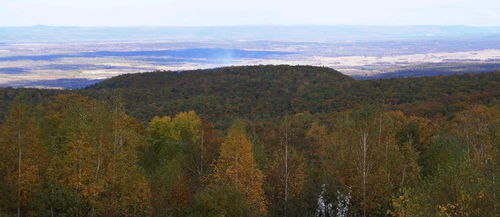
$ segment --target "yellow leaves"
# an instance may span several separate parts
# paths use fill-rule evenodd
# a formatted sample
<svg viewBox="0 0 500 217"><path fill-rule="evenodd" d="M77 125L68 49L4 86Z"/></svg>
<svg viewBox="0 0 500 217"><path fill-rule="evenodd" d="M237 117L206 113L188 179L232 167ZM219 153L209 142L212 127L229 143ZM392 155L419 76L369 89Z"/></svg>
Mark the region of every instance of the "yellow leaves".
<svg viewBox="0 0 500 217"><path fill-rule="evenodd" d="M410 201L410 199L403 190L403 194L390 200L390 205L393 207L387 211L388 214L395 217L408 217L413 216L412 211L413 210L409 210L413 205Z"/></svg>
<svg viewBox="0 0 500 217"><path fill-rule="evenodd" d="M177 114L173 119L168 116L160 117L155 117L150 121L149 126L151 132L154 137L166 140L171 140L179 142L185 140L189 140L190 143L195 144L199 142L201 138L202 122L201 120L194 111L190 111L186 112L182 112Z"/></svg>
<svg viewBox="0 0 500 217"><path fill-rule="evenodd" d="M41 185L41 172L44 168L46 164L44 163L46 151L45 147L41 144L40 137L40 131L37 120L33 116L32 112L26 104L17 99L10 106L9 112L3 125L0 125L0 159L2 159L0 163L0 170L5 181L4 185L13 190L8 197L22 205L26 205L32 200L33 194Z"/></svg>
<svg viewBox="0 0 500 217"><path fill-rule="evenodd" d="M174 128L170 117L166 116L162 117L155 117L150 121L149 126L150 129L153 135L158 135L158 137L163 138L171 138L175 140L179 140L180 136L177 134L175 134L173 130Z"/></svg>
<svg viewBox="0 0 500 217"><path fill-rule="evenodd" d="M485 193L482 189L476 196L470 193L464 191L460 191L454 201L443 203L436 206L438 212L438 216L450 217L461 216L476 216L471 214L475 213L479 213L483 212L486 216L490 216L485 213L488 213L484 208L477 207L477 204L484 205L484 201Z"/></svg>
<svg viewBox="0 0 500 217"><path fill-rule="evenodd" d="M498 141L500 138L498 133L500 130L500 109L496 108L490 108L483 106L473 106L471 109L458 113L454 121L456 125L454 127L455 132L468 146L467 160L469 164L471 163L476 167L486 173L492 174L490 163L498 163Z"/></svg>
<svg viewBox="0 0 500 217"><path fill-rule="evenodd" d="M80 139L69 143L65 150L66 155L60 157L63 157L63 163L61 168L57 170L57 177L61 177L60 181L67 186L83 194L87 199L92 195L89 191L90 186L88 186L88 183L92 183L94 179L93 173L94 169L93 165L94 159L92 159L91 150L91 146L86 142Z"/></svg>
<svg viewBox="0 0 500 217"><path fill-rule="evenodd" d="M83 197L88 199L91 201L95 201L95 197L96 199L99 195L100 194L106 190L104 184L105 183L99 182L97 183L92 183L88 185L83 185L83 183L79 183L81 184L81 192L80 192Z"/></svg>
<svg viewBox="0 0 500 217"><path fill-rule="evenodd" d="M397 217L404 217L408 215L405 215L402 202L401 200L393 199L392 198L391 203L393 209L388 210L387 213L392 216ZM402 197L401 195L400 198Z"/></svg>
<svg viewBox="0 0 500 217"><path fill-rule="evenodd" d="M444 205L437 205L438 212L437 216L447 217L462 216L469 216L467 211L464 210L458 207L458 205L452 203L448 203Z"/></svg>
<svg viewBox="0 0 500 217"><path fill-rule="evenodd" d="M480 199L484 199L486 196L485 192L483 191L485 190L481 190L478 194L477 198Z"/></svg>
<svg viewBox="0 0 500 217"><path fill-rule="evenodd" d="M405 195L401 195L399 198L402 203L406 203L410 202L409 198L404 196Z"/></svg>
<svg viewBox="0 0 500 217"><path fill-rule="evenodd" d="M445 213L447 211L447 207L442 205L438 205L438 208L441 213Z"/></svg>
<svg viewBox="0 0 500 217"><path fill-rule="evenodd" d="M61 138L53 141L58 143L54 150L57 154L52 157L48 174L62 186L76 194L81 201L88 205L93 215L100 216L112 215L127 216L141 216L134 207L144 207L143 211L149 210L150 192L146 180L137 167L137 145L143 143L142 126L132 118L123 113L118 107L90 102L85 97L71 96L58 96L54 101L49 103L49 107L55 109L48 111L46 117L49 123L54 124L55 128L49 129L50 137Z"/></svg>
<svg viewBox="0 0 500 217"><path fill-rule="evenodd" d="M230 129L226 138L220 147L220 153L219 157L213 166L214 168L213 172L210 176L211 181L210 185L213 187L220 186L227 186L234 187L238 190L243 193L247 203L258 210L260 215L265 215L267 212L267 207L262 186L264 177L261 171L257 168L252 149L252 144L246 136L243 126L235 124Z"/></svg>

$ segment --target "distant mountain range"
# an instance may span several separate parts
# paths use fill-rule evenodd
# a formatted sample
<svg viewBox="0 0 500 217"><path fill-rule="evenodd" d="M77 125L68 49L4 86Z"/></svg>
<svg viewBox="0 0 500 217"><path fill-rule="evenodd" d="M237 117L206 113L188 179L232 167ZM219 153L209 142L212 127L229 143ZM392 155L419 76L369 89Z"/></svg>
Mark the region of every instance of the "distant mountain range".
<svg viewBox="0 0 500 217"><path fill-rule="evenodd" d="M483 37L487 39L500 39L500 27L447 26L318 26L312 25L310 26L226 26L204 27L63 27L43 26L21 27L0 27L0 43L53 42L85 42L108 41L155 41L159 40L182 41L258 40L312 42L340 42L363 41L392 40L408 40L447 39L459 39Z"/></svg>

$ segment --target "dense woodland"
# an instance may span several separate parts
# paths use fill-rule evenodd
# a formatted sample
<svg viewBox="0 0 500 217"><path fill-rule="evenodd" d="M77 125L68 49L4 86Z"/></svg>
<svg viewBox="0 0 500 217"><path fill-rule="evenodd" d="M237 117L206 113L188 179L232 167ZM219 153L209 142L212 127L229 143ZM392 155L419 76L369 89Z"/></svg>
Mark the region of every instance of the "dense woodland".
<svg viewBox="0 0 500 217"><path fill-rule="evenodd" d="M177 72L155 72L118 76L81 90L0 89L0 216L104 216L275 217L361 217L372 216L423 217L436 216L491 217L498 216L500 125L500 72L447 76L357 81L329 68L301 66L253 66Z"/></svg>

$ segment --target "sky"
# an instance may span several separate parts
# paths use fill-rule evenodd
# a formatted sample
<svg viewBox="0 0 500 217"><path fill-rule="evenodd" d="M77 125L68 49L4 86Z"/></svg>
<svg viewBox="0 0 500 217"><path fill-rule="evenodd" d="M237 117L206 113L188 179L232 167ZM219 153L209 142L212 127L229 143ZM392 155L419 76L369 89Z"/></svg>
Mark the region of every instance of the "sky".
<svg viewBox="0 0 500 217"><path fill-rule="evenodd" d="M174 0L0 0L0 26L26 26L39 25L62 26L222 26L245 25L460 25L483 26L500 26L500 0L299 0Z"/></svg>

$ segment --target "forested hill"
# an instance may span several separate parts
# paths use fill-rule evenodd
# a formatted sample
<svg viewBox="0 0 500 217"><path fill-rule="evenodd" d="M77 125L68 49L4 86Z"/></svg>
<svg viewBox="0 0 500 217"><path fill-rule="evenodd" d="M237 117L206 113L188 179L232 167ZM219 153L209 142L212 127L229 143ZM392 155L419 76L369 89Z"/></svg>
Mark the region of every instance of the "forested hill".
<svg viewBox="0 0 500 217"><path fill-rule="evenodd" d="M195 110L204 117L219 121L234 117L255 119L273 117L302 112L318 113L348 110L363 104L381 104L411 111L414 107L430 101L447 102L446 104L432 102L425 107L427 115L438 113L446 113L448 109L458 109L469 100L475 101L486 99L487 103L499 97L500 72L445 76L358 81L329 68L323 67L279 65L281 66L250 66L176 72L156 72L124 75L109 79L80 91L85 95L103 99L119 95L125 102L128 111L131 115L144 121L156 115L166 115L188 110Z"/></svg>
<svg viewBox="0 0 500 217"><path fill-rule="evenodd" d="M128 113L138 119L145 122L158 115L169 115L188 110L195 110L203 117L214 121L223 122L236 118L255 119L264 119L302 112L323 113L348 110L361 105L378 104L425 116L434 115L443 115L463 109L466 105L472 103L487 104L497 101L500 95L500 71L490 73L410 78L401 78L358 81L330 68L322 67L277 65L256 66L228 67L215 69L183 71L179 72L166 71L121 75L101 82L81 90L65 91L43 90L29 90L34 101L60 93L73 92L99 99L119 98L123 102ZM0 116L4 116L8 103L16 96L17 89L0 89Z"/></svg>
<svg viewBox="0 0 500 217"><path fill-rule="evenodd" d="M212 119L219 119L242 117L251 119L281 116L285 114L306 109L303 104L310 101L303 102L302 98L317 98L317 104L321 107L323 98L332 95L341 95L335 90L341 90L341 83L353 81L353 79L330 68L323 67L295 66L279 65L281 66L256 66L230 67L214 69L176 72L167 71L124 75L103 81L82 91L85 95L89 95L96 98L106 98L120 96L126 103L127 109L134 116L142 120L149 120L154 113L164 115L186 110L193 110L198 111L205 117ZM324 108L309 108L316 111Z"/></svg>
<svg viewBox="0 0 500 217"><path fill-rule="evenodd" d="M232 91L240 89L246 92L250 87L257 91L272 88L266 85L279 85L279 88L287 88L296 89L298 86L321 81L327 82L348 81L353 79L333 69L325 67L300 66L278 65L262 65L260 66L250 66L228 67L200 70L178 71L158 71L154 72L122 75L111 78L90 86L86 89L123 88L128 88L153 89L160 88L177 89L192 92L192 91L205 92L210 89L216 92L226 89Z"/></svg>

